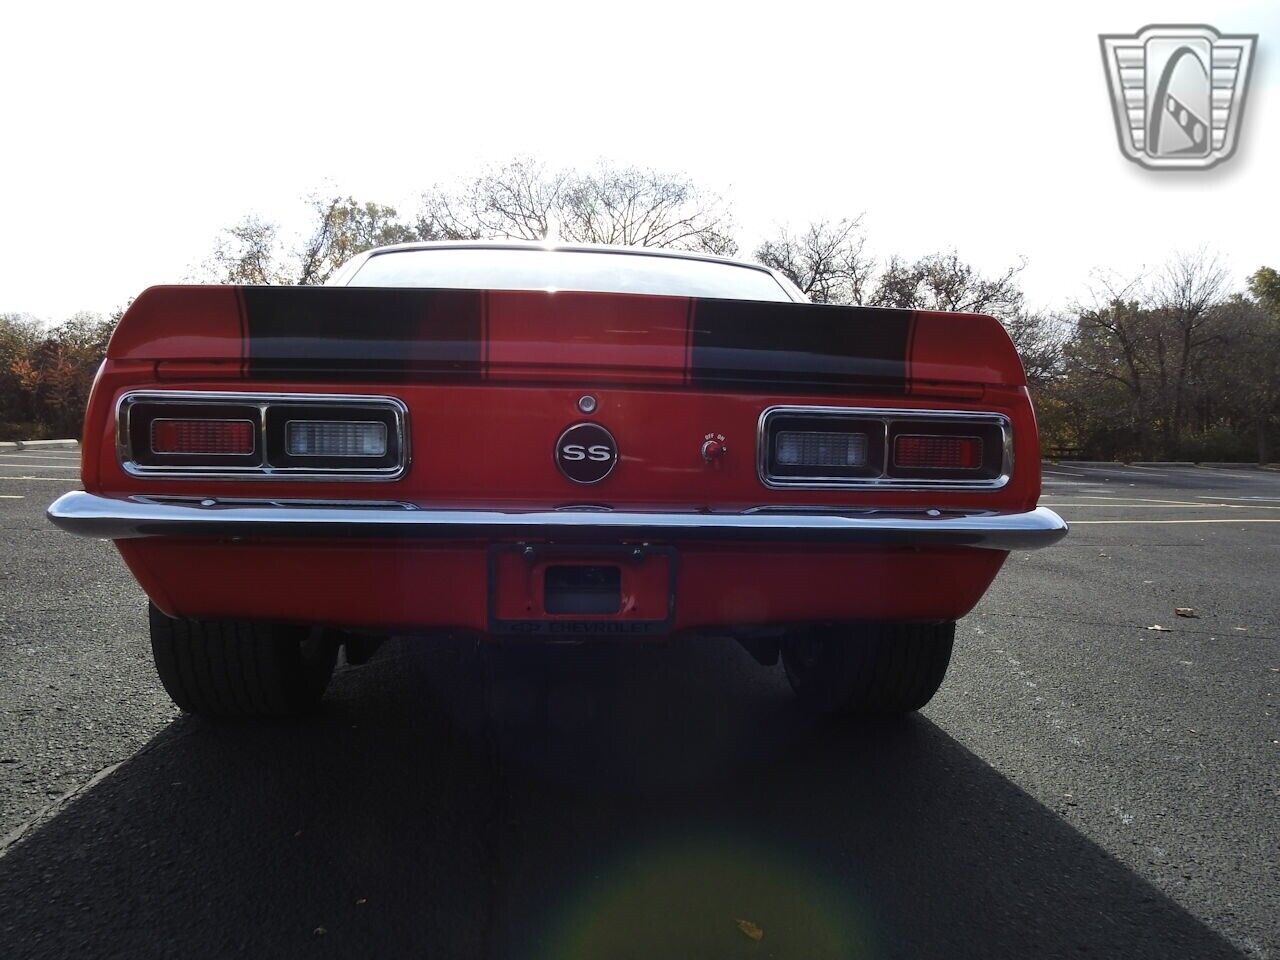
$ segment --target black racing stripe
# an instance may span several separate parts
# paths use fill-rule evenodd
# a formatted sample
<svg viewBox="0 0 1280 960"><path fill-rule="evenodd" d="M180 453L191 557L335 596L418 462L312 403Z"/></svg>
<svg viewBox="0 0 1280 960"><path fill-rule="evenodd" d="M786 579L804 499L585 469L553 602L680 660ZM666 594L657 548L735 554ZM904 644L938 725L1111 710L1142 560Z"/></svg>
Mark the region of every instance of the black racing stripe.
<svg viewBox="0 0 1280 960"><path fill-rule="evenodd" d="M908 344L912 311L881 308L698 299L693 316L690 381L695 384L800 389L828 386L863 386L890 393L906 392Z"/></svg>
<svg viewBox="0 0 1280 960"><path fill-rule="evenodd" d="M263 286L243 288L247 333L247 368L249 377L285 376L308 379L407 379L418 376L480 378L483 291L454 290Z"/></svg>

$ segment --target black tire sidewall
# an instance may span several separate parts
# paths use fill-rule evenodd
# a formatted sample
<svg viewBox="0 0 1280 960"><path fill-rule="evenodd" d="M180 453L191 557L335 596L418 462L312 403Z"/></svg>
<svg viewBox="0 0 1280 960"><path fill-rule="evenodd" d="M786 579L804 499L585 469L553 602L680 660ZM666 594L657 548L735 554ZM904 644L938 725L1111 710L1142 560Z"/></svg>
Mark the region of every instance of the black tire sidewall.
<svg viewBox="0 0 1280 960"><path fill-rule="evenodd" d="M824 625L805 628L784 639L780 650L786 675L800 702L815 712L826 716L845 715L901 714L919 709L931 699L945 676L953 648L954 622L936 623L869 623Z"/></svg>

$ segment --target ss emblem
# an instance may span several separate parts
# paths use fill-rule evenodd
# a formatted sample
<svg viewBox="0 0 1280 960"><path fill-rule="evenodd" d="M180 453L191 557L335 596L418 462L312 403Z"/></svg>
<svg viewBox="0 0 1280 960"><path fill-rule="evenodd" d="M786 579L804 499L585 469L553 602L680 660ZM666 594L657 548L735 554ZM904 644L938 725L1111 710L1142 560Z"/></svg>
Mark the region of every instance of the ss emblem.
<svg viewBox="0 0 1280 960"><path fill-rule="evenodd" d="M614 452L608 446L601 444L595 444L585 448L580 444L567 444L561 447L561 457L567 461L580 461L586 459L594 461L603 462L611 460Z"/></svg>
<svg viewBox="0 0 1280 960"><path fill-rule="evenodd" d="M612 470L618 459L616 442L607 429L595 423L583 422L570 427L558 438L555 450L556 463L563 475L574 482L584 484L597 482L605 478Z"/></svg>

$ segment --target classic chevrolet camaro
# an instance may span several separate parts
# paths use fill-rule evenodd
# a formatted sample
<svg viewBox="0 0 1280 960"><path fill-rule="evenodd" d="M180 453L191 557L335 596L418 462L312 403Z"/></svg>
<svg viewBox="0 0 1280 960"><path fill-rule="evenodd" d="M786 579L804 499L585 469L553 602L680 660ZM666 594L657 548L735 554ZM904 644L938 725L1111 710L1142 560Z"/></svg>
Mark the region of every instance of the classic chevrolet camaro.
<svg viewBox="0 0 1280 960"><path fill-rule="evenodd" d="M69 532L112 540L150 599L150 637L160 681L180 708L210 716L283 716L317 704L343 645L349 662L362 662L385 636L445 629L511 644L551 639L617 643L668 637L735 636L762 665L781 663L800 701L825 714L914 711L933 697L949 664L956 622L978 602L1010 551L1048 546L1066 534L1065 522L1041 506L1037 430L1020 360L1005 330L990 316L811 304L785 276L755 264L667 250L498 243L411 244L372 250L348 262L325 287L159 286L144 291L119 322L92 391L83 432L82 490L57 499L48 516Z"/></svg>

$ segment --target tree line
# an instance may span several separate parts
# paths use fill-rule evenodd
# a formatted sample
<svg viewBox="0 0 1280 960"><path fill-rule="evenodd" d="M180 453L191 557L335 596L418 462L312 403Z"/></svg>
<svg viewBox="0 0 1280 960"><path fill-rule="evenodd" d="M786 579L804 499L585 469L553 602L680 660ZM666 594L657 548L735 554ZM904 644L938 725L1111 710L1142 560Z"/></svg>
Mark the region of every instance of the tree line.
<svg viewBox="0 0 1280 960"><path fill-rule="evenodd" d="M813 302L988 313L1000 319L1020 350L1036 402L1045 454L1093 459L1271 460L1280 427L1280 273L1262 266L1236 291L1216 257L1204 250L1179 254L1139 277L1096 273L1089 296L1055 312L1029 309L1019 283L1024 261L984 273L951 249L910 257L872 255L860 215L778 228L746 255L789 276ZM403 215L394 207L334 193L310 196L306 229L292 237L277 224L249 214L222 231L192 279L237 284L321 284L347 259L372 247L417 240L525 239L674 248L730 256L740 255L730 202L684 176L633 166L602 164L589 168L555 168L530 159L517 159L424 191L413 214ZM76 436L90 382L120 311L107 317L80 313L51 328L23 315L0 314L0 437Z"/></svg>
<svg viewBox="0 0 1280 960"><path fill-rule="evenodd" d="M0 440L52 438L78 438L93 377L105 353L108 340L123 311L118 311L106 317L90 313L78 313L50 329L27 315L0 314Z"/></svg>

